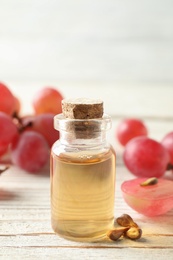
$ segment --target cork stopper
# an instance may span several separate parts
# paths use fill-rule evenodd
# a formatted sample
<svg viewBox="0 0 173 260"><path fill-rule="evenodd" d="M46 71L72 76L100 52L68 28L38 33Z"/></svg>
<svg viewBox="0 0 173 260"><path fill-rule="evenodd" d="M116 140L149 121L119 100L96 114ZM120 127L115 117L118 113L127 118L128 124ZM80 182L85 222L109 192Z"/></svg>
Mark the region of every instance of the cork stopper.
<svg viewBox="0 0 173 260"><path fill-rule="evenodd" d="M102 118L103 114L103 101L98 99L79 98L75 99L66 99L62 100L62 111L65 118L74 119L89 119Z"/></svg>
<svg viewBox="0 0 173 260"><path fill-rule="evenodd" d="M66 99L62 100L62 112L64 117L71 120L68 125L68 131L73 132L76 137L76 138L85 139L94 138L98 136L98 132L100 131L100 126L96 119L98 119L102 118L103 114L103 101L96 99L76 98L78 99Z"/></svg>

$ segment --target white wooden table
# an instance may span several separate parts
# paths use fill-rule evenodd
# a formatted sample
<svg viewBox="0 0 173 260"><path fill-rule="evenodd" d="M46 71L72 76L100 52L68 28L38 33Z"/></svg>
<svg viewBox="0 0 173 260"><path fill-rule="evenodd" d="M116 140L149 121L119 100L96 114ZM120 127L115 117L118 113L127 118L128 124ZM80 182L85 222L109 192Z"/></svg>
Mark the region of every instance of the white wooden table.
<svg viewBox="0 0 173 260"><path fill-rule="evenodd" d="M165 86L160 88L152 87L148 88L130 87L112 87L111 93L107 94L107 87L95 87L94 90L90 84L90 93L87 92L88 86L82 88L73 86L63 86L63 93L66 97L85 96L98 96L99 89L99 95L105 102L105 108L108 113L112 115L113 123L112 128L108 135L108 139L113 145L117 153L115 217L117 217L124 213L130 214L143 230L143 235L141 239L137 241L125 240L125 239L115 242L86 243L72 242L61 238L52 231L50 223L50 196L49 167L46 167L40 175L32 175L13 166L0 176L0 259L72 259L76 260L79 259L146 259L169 260L173 259L173 209L165 215L152 218L145 217L137 213L127 206L122 197L120 186L123 181L134 178L125 167L122 161L122 155L123 149L118 143L115 137L115 130L120 120L126 116L139 116L144 120L149 129L151 137L160 140L165 134L173 129L172 105L173 89ZM40 85L30 84L30 88L23 89L23 84L17 82L13 82L13 90L20 96L26 96L26 90L28 90L27 100L24 97L24 111L31 111L30 102L33 94ZM155 92L157 97L152 99ZM122 93L127 93L123 97Z"/></svg>

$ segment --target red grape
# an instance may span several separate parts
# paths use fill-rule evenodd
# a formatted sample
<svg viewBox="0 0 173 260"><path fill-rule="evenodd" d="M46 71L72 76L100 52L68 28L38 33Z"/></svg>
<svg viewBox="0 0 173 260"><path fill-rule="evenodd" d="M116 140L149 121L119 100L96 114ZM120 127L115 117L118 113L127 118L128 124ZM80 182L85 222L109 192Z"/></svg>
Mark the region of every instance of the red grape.
<svg viewBox="0 0 173 260"><path fill-rule="evenodd" d="M10 90L9 90L7 86L2 83L0 83L0 111L4 112L9 115L12 115L13 111L14 111L15 101L14 97Z"/></svg>
<svg viewBox="0 0 173 260"><path fill-rule="evenodd" d="M170 155L170 164L172 164L173 166L173 132L168 133L166 136L165 136L161 142L163 146L167 149Z"/></svg>
<svg viewBox="0 0 173 260"><path fill-rule="evenodd" d="M11 158L12 156L12 161L14 164L27 171L33 173L40 171L44 165L48 162L49 156L49 148L47 144L47 143L42 135L33 131L27 131L22 133L18 139L13 143L12 147Z"/></svg>
<svg viewBox="0 0 173 260"><path fill-rule="evenodd" d="M61 102L63 98L62 94L57 90L53 88L49 87L46 87L37 92L33 100L33 106L36 114L49 113L58 114L62 112Z"/></svg>
<svg viewBox="0 0 173 260"><path fill-rule="evenodd" d="M14 96L15 101L14 110L13 108L13 113L19 114L21 108L21 104L19 99L18 98Z"/></svg>
<svg viewBox="0 0 173 260"><path fill-rule="evenodd" d="M123 156L124 162L128 169L135 175L141 177L162 177L165 172L170 159L169 157L169 153L167 151L163 146L163 145L154 140L147 137L146 137L140 136L142 137L137 137L128 142L125 148Z"/></svg>
<svg viewBox="0 0 173 260"><path fill-rule="evenodd" d="M16 126L13 122L11 117L3 112L0 112L0 146L4 146L7 147L14 139L18 134L18 130Z"/></svg>
<svg viewBox="0 0 173 260"><path fill-rule="evenodd" d="M53 114L45 113L47 114L42 114L31 117L27 117L23 119L23 122L24 126L28 124L29 126L25 129L32 130L38 132L44 136L49 145L49 147L51 147L55 141L59 139L59 133L58 131L54 129L53 124L54 114Z"/></svg>
<svg viewBox="0 0 173 260"><path fill-rule="evenodd" d="M123 193L123 196L127 204L131 207L138 212L147 216L153 216L160 215L165 213L173 208L173 181L168 180L164 179L158 179L158 183L153 185L143 186L139 185L142 183L147 179L139 178L137 179L131 180L123 182L121 189Z"/></svg>
<svg viewBox="0 0 173 260"><path fill-rule="evenodd" d="M4 155L6 153L8 149L8 146L9 145L5 146L0 145L0 156Z"/></svg>
<svg viewBox="0 0 173 260"><path fill-rule="evenodd" d="M117 137L120 143L124 146L126 145L128 141L135 137L140 136L147 136L148 132L146 127L142 121L138 119L126 119L122 121L118 126L116 134L117 134Z"/></svg>

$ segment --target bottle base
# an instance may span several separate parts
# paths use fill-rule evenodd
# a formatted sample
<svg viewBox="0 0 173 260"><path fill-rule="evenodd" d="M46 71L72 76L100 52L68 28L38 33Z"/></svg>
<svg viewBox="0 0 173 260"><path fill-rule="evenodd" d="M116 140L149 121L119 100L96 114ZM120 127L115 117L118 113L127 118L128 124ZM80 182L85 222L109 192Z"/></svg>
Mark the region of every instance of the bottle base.
<svg viewBox="0 0 173 260"><path fill-rule="evenodd" d="M59 236L69 240L81 242L97 242L101 241L106 240L108 231L113 228L113 224L114 218L110 219L112 220L106 221L88 221L87 223L82 221L56 221L52 220L52 227L53 229Z"/></svg>
<svg viewBox="0 0 173 260"><path fill-rule="evenodd" d="M62 234L55 232L57 235L64 239L76 242L87 243L85 242L91 243L95 243L100 242L107 241L108 238L105 232L104 234L92 237L78 237L70 236L63 234Z"/></svg>

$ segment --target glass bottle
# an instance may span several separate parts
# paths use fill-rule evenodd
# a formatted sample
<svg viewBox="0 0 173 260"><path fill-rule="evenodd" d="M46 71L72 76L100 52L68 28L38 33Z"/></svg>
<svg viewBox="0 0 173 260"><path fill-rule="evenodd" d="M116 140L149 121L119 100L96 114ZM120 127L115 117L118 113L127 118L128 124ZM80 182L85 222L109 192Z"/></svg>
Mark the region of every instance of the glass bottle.
<svg viewBox="0 0 173 260"><path fill-rule="evenodd" d="M108 231L112 228L114 219L114 205L115 183L115 153L112 147L106 140L106 131L111 128L111 118L106 114L102 118L96 119L66 119L62 113L54 117L54 128L60 131L60 139L54 143L51 152L51 167L50 171L51 187L51 221L53 230L61 236L65 238L77 241L87 241L91 242L103 239Z"/></svg>

